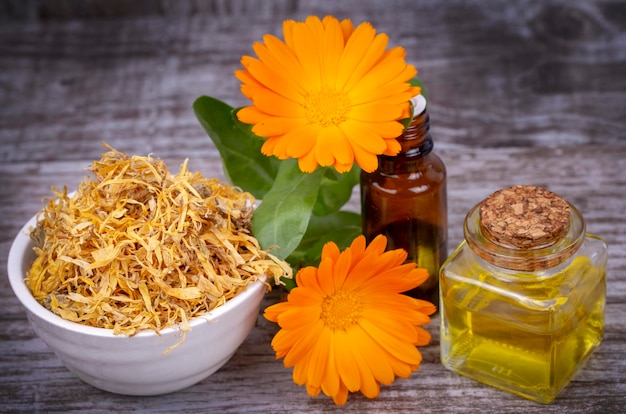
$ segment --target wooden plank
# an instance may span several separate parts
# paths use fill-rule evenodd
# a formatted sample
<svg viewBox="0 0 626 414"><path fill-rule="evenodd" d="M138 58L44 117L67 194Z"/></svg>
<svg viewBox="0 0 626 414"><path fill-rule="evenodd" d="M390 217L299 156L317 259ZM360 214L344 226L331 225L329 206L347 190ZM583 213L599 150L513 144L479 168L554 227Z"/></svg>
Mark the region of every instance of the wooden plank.
<svg viewBox="0 0 626 414"><path fill-rule="evenodd" d="M83 170L102 153L101 140L125 152L162 158L173 170L188 157L190 169L224 179L219 156L195 118L190 104L200 95L212 95L234 106L247 105L233 74L242 55L252 53L251 45L266 33L280 34L283 19L329 14L373 23L378 30L388 33L391 45L402 45L428 87L432 131L437 151L448 167L449 224L450 250L462 240L462 224L466 211L494 190L513 184L540 184L564 196L583 211L589 231L605 238L610 246L605 340L583 370L553 404L545 407L484 386L445 370L439 360L438 316L428 327L433 336L432 344L422 349L424 361L419 371L384 388L376 401L351 394L345 412L480 412L484 413L621 412L626 401L626 195L626 5L616 0L566 2L508 1L362 0L299 2L291 0L254 1L250 0L99 2L42 1L4 2L0 8L0 202L0 412L101 412L105 411L190 412L332 412L334 403L325 397L311 398L291 381L291 371L275 360L269 343L278 328L261 317L245 343L223 369L201 383L175 394L149 398L128 397L102 392L78 380L30 329L23 309L11 292L6 275L6 260L12 239L25 221L38 211L51 186L75 188L87 173ZM359 194L356 188L347 208L359 211ZM278 301L278 290L264 300L263 307Z"/></svg>

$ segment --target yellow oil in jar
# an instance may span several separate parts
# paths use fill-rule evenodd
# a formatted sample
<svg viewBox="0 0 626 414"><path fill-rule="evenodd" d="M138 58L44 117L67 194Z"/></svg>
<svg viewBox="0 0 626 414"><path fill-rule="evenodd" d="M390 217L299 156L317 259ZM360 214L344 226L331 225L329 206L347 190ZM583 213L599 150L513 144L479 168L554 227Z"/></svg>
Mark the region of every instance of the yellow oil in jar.
<svg viewBox="0 0 626 414"><path fill-rule="evenodd" d="M455 265L444 268L441 277L442 328L441 332L442 362L447 368L485 384L543 403L550 403L565 386L602 340L604 327L605 271L603 267L593 266L587 257L578 257L549 277L533 279L511 273L502 278L489 271L476 262L457 257L460 266L469 265L463 272L455 272ZM454 254L462 256L462 251Z"/></svg>

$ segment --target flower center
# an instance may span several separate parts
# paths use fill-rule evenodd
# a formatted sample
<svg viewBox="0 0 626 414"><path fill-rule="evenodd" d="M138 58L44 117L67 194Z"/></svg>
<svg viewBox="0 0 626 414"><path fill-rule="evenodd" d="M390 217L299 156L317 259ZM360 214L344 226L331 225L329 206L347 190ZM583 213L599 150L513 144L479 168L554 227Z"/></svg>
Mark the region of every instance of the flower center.
<svg viewBox="0 0 626 414"><path fill-rule="evenodd" d="M321 308L321 318L325 325L334 330L346 330L357 322L361 315L363 304L360 296L353 291L347 291L341 290L332 295L325 298L322 303Z"/></svg>
<svg viewBox="0 0 626 414"><path fill-rule="evenodd" d="M330 89L325 89L309 93L305 101L306 118L309 123L317 124L322 127L327 127L339 125L347 119L347 115L350 107L350 101L346 95L338 91Z"/></svg>

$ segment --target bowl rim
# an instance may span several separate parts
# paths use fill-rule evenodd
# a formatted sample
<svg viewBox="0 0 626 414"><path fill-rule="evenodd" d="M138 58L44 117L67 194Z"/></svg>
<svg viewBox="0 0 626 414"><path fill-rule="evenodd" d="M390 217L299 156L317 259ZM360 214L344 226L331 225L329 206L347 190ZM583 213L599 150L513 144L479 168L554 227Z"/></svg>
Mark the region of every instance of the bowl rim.
<svg viewBox="0 0 626 414"><path fill-rule="evenodd" d="M22 264L26 259L26 255L33 246L33 242L30 236L30 230L36 226L39 212L29 219L22 227L13 241L10 248L7 263L7 271L9 282L14 294L26 310L38 318L67 331L94 336L125 339L129 337L123 334L114 334L113 329L88 326L80 323L66 320L50 311L37 302L25 283L25 274L22 274ZM267 276L262 274L256 281L251 282L241 291L221 305L204 314L198 315L189 319L189 327L192 329L202 324L208 323L217 319L224 314L237 308L263 288L265 292ZM146 329L138 332L130 337L142 337L163 336L170 334L178 335L181 331L178 327L168 327L157 331Z"/></svg>

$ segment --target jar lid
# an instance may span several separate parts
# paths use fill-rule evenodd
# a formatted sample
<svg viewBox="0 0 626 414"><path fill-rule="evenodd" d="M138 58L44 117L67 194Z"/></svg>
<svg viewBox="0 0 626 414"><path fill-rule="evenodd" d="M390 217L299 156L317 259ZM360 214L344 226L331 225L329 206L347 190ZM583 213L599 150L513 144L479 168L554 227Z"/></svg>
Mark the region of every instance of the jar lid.
<svg viewBox="0 0 626 414"><path fill-rule="evenodd" d="M497 191L486 198L480 205L480 225L482 230L494 241L504 246L525 249L531 249L556 243L566 235L569 229L570 217L569 203L557 195L543 188L529 185L518 185Z"/></svg>

